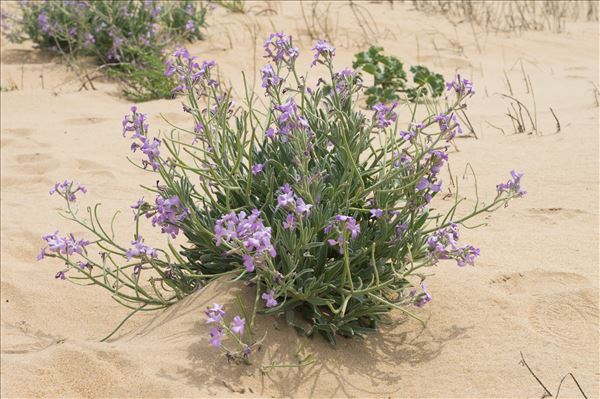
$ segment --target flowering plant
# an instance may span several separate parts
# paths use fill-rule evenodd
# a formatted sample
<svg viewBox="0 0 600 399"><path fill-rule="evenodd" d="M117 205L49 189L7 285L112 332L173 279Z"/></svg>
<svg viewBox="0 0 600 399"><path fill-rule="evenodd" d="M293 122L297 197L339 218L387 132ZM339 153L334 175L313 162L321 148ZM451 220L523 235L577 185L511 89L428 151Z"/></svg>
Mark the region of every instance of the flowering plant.
<svg viewBox="0 0 600 399"><path fill-rule="evenodd" d="M235 319L233 324L224 324L220 306L208 310L212 344L219 347L224 333L233 333L242 357L250 351L240 339L247 320L254 320L255 313L285 314L288 323L310 335L317 331L334 344L336 334L350 337L376 331L377 323L394 308L418 320L417 310L433 298L424 285L423 269L450 258L459 266L473 265L480 249L459 243L459 224L479 214L492 211L525 194L520 185L522 174L514 172L507 183L499 184L492 202L479 204L465 216L456 215L461 201L455 193L455 203L447 213L435 210L431 201L442 189L441 171L448 158L449 143L462 132L455 113L475 91L468 80L458 77L448 84L446 101L416 120L418 104L376 104L371 118L355 108L362 89L353 70L334 70L335 48L322 41L316 44L313 65L327 73L313 85L296 71L298 52L290 36L280 33L270 35L264 45L268 64L261 70L263 91L269 104L263 109L256 106L256 94L246 90L244 106L238 106L225 86L214 78L212 61L200 62L181 47L167 63L166 74L177 80L176 92L185 94L184 112L189 113L189 127L175 127L169 135L151 136L146 116L134 106L123 121L123 135L130 137L132 150L143 154L140 167L158 175L161 182L149 190L156 196L153 201L139 200L134 206L135 232L130 246L119 244L102 224L96 208L88 208L88 220L78 216L74 206L75 194L84 191L74 182L58 183L55 191L67 201L67 217L90 231L93 242L60 237L58 233L45 237L48 244L39 257L52 256L66 263L61 276L90 281L112 291L114 299L136 311L163 308L219 277L245 281L255 294L252 316ZM168 251L149 247L138 230L144 217L170 237L185 236L186 243L179 249L169 242ZM99 258L92 257L89 245L97 245L101 251ZM401 110L407 111L408 119L402 119Z"/></svg>
<svg viewBox="0 0 600 399"><path fill-rule="evenodd" d="M206 9L199 3L191 0L168 2L130 0L124 1L68 1L23 1L19 3L19 12L13 16L3 15L3 33L10 41L21 42L27 39L31 40L41 48L58 52L66 56L93 55L101 65L111 65L109 71L123 83L125 95L138 101L156 98L169 98L172 87L171 82L162 73L164 62L163 50L177 42L202 39L201 29L205 26Z"/></svg>

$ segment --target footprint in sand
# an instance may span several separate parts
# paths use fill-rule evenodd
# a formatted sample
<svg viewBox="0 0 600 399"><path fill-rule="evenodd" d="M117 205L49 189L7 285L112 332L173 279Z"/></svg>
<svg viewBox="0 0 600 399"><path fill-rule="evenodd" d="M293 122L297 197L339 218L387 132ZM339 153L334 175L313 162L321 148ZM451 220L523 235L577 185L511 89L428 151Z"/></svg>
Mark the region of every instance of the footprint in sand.
<svg viewBox="0 0 600 399"><path fill-rule="evenodd" d="M576 273L560 272L531 271L527 272L501 274L488 282L492 287L504 290L512 295L528 295L532 300L523 300L522 296L517 299L524 303L530 303L526 316L532 329L539 334L546 340L561 345L576 347L589 347L590 343L596 338L598 321L598 306L594 299L595 295L590 286L590 280L584 276Z"/></svg>
<svg viewBox="0 0 600 399"><path fill-rule="evenodd" d="M557 221L563 219L568 219L585 216L589 212L579 209L573 209L558 207L551 207L547 208L531 208L527 209L526 216L534 218L545 222L551 224L557 224Z"/></svg>
<svg viewBox="0 0 600 399"><path fill-rule="evenodd" d="M76 117L78 118L73 118L67 119L64 121L66 125L74 126L87 125L94 124L98 124L109 120L108 118L88 117Z"/></svg>
<svg viewBox="0 0 600 399"><path fill-rule="evenodd" d="M588 347L597 338L598 316L598 306L594 299L594 293L590 290L571 290L560 293L546 295L539 298L529 307L529 320L533 329L546 339L560 345L575 347Z"/></svg>
<svg viewBox="0 0 600 399"><path fill-rule="evenodd" d="M3 342L1 352L3 355L24 354L41 351L55 345L63 343L64 339L40 332L34 333L30 332L31 328L27 322L23 321L12 325L3 325Z"/></svg>

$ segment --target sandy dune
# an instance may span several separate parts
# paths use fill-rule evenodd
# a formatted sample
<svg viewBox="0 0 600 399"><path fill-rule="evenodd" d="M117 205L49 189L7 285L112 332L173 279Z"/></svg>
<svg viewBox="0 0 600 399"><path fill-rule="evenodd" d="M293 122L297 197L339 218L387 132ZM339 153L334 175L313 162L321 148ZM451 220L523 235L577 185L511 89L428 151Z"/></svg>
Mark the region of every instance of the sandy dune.
<svg viewBox="0 0 600 399"><path fill-rule="evenodd" d="M202 311L208 303L221 302L231 306L234 294L248 292L242 286L218 283L163 312L133 317L110 342L98 343L128 313L99 288L80 287L52 278L61 265L51 261L35 262L43 234L56 229L69 232L72 226L55 214L60 201L47 195L55 180L70 178L82 181L91 189L81 204L102 202L106 220L116 208L123 212L117 224L125 241L132 229L128 206L143 194L140 183L152 184L155 178L129 165L129 144L120 135L120 123L129 106L111 82L97 82L98 91L79 91L73 75L51 57L32 48L31 44L13 45L2 39L2 87L14 82L19 89L1 93L1 312L2 397L225 396L374 397L540 397L543 391L520 361L520 351L541 380L554 394L561 377L572 371L590 399L599 395L598 341L599 235L599 109L592 90L599 85L598 23L582 22L567 24L567 33L531 32L518 35L488 34L466 24L452 25L442 18L414 12L409 5L361 2L378 24L361 27L347 3L322 4L321 17L329 20L339 68L350 66L353 54L376 42L408 63L423 63L450 78L457 69L473 79L479 92L470 103L469 115L480 139L458 139L459 152L451 155L452 172L460 177L463 193L473 201L473 179L461 180L467 162L476 170L480 197L489 200L512 168L524 171L528 196L495 214L481 218L488 226L463 232L465 240L481 247L483 255L475 268L458 269L451 263L441 263L427 282L435 299L420 312L428 321L427 328L393 313L396 324L363 341L342 339L335 350L320 338L300 338L279 319L261 317L259 331L268 331L267 342L252 366L228 366L222 355L209 346ZM312 41L297 3L274 4L276 15L264 12L265 2L255 2L248 15L234 15L218 8L211 14L207 40L188 47L194 55L219 62L221 76L237 90L242 90L241 69L258 80L258 69L263 66L261 42L268 32L279 29L293 35L303 53L299 62L310 64ZM533 108L522 71L531 76L540 134L514 134L505 114L509 101L497 93L508 93L505 73L516 96ZM166 127L158 113L177 123L188 123L178 101L163 100L139 105L150 116L151 132ZM303 347L317 362L304 368L277 368L263 375L258 368L263 365L294 362L294 352ZM581 397L574 383L566 379L560 397ZM147 241L160 245L165 239L146 225ZM551 106L560 120L561 130L557 134ZM505 129L506 136L489 124Z"/></svg>

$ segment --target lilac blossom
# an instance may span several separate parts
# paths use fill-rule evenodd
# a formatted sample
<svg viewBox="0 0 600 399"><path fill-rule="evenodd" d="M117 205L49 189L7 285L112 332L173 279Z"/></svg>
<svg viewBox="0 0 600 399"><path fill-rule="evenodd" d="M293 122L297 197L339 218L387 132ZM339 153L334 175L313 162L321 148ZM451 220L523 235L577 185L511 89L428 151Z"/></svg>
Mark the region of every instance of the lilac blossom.
<svg viewBox="0 0 600 399"><path fill-rule="evenodd" d="M375 112L374 117L377 121L377 126L382 129L389 127L393 123L397 120L397 114L393 111L398 104L395 100L388 106L387 106L380 102L374 105L372 108Z"/></svg>
<svg viewBox="0 0 600 399"><path fill-rule="evenodd" d="M428 292L425 283L421 283L420 285L422 292L422 294L417 295L417 290L415 289L411 290L410 295L412 297L416 297L414 304L417 307L422 307L431 301L432 297L431 296Z"/></svg>
<svg viewBox="0 0 600 399"><path fill-rule="evenodd" d="M205 315L207 316L207 320L206 322L207 324L214 323L219 323L225 315L225 313L222 308L224 307L220 304L214 303L212 307L208 307L205 311Z"/></svg>
<svg viewBox="0 0 600 399"><path fill-rule="evenodd" d="M180 229L178 225L189 213L187 209L182 205L178 196L174 195L168 198L164 198L160 195L158 195L155 200L156 207L156 211L153 215L151 221L153 226L157 225L161 227L161 232L164 233L169 234L174 238L176 238Z"/></svg>
<svg viewBox="0 0 600 399"><path fill-rule="evenodd" d="M76 193L79 192L83 193L87 193L87 188L78 182L74 182L71 180L65 180L62 182L56 182L49 192L50 195L57 193L71 203L76 201Z"/></svg>
<svg viewBox="0 0 600 399"><path fill-rule="evenodd" d="M296 222L295 216L293 213L289 213L286 218L283 222L283 227L284 229L293 230L297 227Z"/></svg>
<svg viewBox="0 0 600 399"><path fill-rule="evenodd" d="M328 239L327 241L330 246L339 246L339 250L340 254L344 254L344 247L348 244L346 233L350 233L351 239L356 239L361 230L360 225L353 217L342 215L337 215L334 220L326 226L324 230L325 234L329 234L335 231L338 235L337 239Z"/></svg>
<svg viewBox="0 0 600 399"><path fill-rule="evenodd" d="M244 333L245 323L245 318L240 318L239 316L235 316L232 322L231 323L230 328L233 333L242 335Z"/></svg>
<svg viewBox="0 0 600 399"><path fill-rule="evenodd" d="M440 259L452 259L456 260L458 266L462 267L467 264L474 265L475 260L481 251L471 245L460 246L458 245L459 235L458 225L453 223L446 228L438 230L427 239L427 249L433 261L435 262Z"/></svg>
<svg viewBox="0 0 600 399"><path fill-rule="evenodd" d="M434 116L433 120L439 124L440 130L442 134L447 133L447 140L451 140L458 134L462 134L463 132L461 125L456 114L452 112L451 114L440 113L440 114Z"/></svg>
<svg viewBox="0 0 600 399"><path fill-rule="evenodd" d="M505 183L501 183L497 185L498 194L505 192L510 194L514 194L516 197L520 197L524 196L527 192L521 188L521 180L525 173L513 171L512 169L511 174L511 178Z"/></svg>
<svg viewBox="0 0 600 399"><path fill-rule="evenodd" d="M276 63L282 62L287 63L295 60L299 54L299 50L292 45L292 37L281 33L272 33L267 38L263 46L265 51L265 57L271 59Z"/></svg>
<svg viewBox="0 0 600 399"><path fill-rule="evenodd" d="M292 98L287 102L274 107L276 110L282 112L278 119L278 129L277 133L284 136L289 136L293 130L311 131L308 122L304 116L300 115L298 107L293 98Z"/></svg>
<svg viewBox="0 0 600 399"><path fill-rule="evenodd" d="M277 254L275 249L271 242L271 227L265 227L260 216L260 211L254 209L249 216L244 210L237 214L233 211L217 220L214 229L216 246L220 246L226 242L232 249L232 253L241 250L244 252L243 263L247 271L252 272L256 265L260 265L264 263L268 257L275 257Z"/></svg>
<svg viewBox="0 0 600 399"><path fill-rule="evenodd" d="M191 19L186 22L185 29L190 32L193 33L196 31L196 28L193 20Z"/></svg>
<svg viewBox="0 0 600 399"><path fill-rule="evenodd" d="M310 216L310 212L313 205L304 203L306 202L303 199L295 194L291 186L287 183L279 189L277 197L277 204L276 209L280 208L292 211L299 217L306 216Z"/></svg>
<svg viewBox="0 0 600 399"><path fill-rule="evenodd" d="M265 307L270 308L277 306L278 302L277 301L274 297L274 290L270 290L268 293L266 292L261 295L261 298L266 301Z"/></svg>
<svg viewBox="0 0 600 399"><path fill-rule="evenodd" d="M142 242L144 241L142 236L138 236L136 240L131 242L134 248L130 248L126 251L126 255L128 262L134 257L138 258L139 257L146 256L150 258L157 258L158 254L156 249L152 248Z"/></svg>
<svg viewBox="0 0 600 399"><path fill-rule="evenodd" d="M335 54L335 47L333 47L326 41L322 40L318 40L315 46L312 50L316 50L315 51L314 59L311 66L315 66L319 60L321 56L325 59L331 59Z"/></svg>
<svg viewBox="0 0 600 399"><path fill-rule="evenodd" d="M72 233L65 237L60 237L58 230L53 233L47 234L41 237L47 243L47 247L42 249L37 257L39 261L49 254L45 251L48 250L57 254L68 255L72 255L76 253L82 256L86 248L91 242L83 239L76 240Z"/></svg>
<svg viewBox="0 0 600 399"><path fill-rule="evenodd" d="M256 175L263 172L264 168L264 165L262 164L254 164L251 169L253 175Z"/></svg>
<svg viewBox="0 0 600 399"><path fill-rule="evenodd" d="M458 94L462 94L467 95L471 97L475 94L475 90L472 84L469 80L465 78L461 78L460 74L457 74L454 81L448 82L446 83L446 87L448 91L454 90Z"/></svg>
<svg viewBox="0 0 600 399"><path fill-rule="evenodd" d="M223 328L219 326L216 326L211 328L209 333L210 337L209 343L214 347L220 347L221 345L222 340L223 336Z"/></svg>
<svg viewBox="0 0 600 399"><path fill-rule="evenodd" d="M370 210L371 218L375 219L380 218L383 216L383 210L376 208L378 209L372 209Z"/></svg>
<svg viewBox="0 0 600 399"><path fill-rule="evenodd" d="M263 88L268 89L272 87L276 86L284 80L280 77L279 77L273 68L270 64L266 64L260 71L261 72L262 86Z"/></svg>

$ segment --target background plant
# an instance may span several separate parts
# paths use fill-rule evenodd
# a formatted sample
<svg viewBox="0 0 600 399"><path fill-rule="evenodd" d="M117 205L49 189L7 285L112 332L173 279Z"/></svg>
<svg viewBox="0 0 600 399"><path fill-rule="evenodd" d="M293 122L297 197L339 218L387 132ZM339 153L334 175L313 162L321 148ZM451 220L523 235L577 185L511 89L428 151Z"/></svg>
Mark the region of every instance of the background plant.
<svg viewBox="0 0 600 399"><path fill-rule="evenodd" d="M411 66L410 71L413 75L414 86L409 85L403 64L397 57L384 55L382 47L372 46L368 50L356 54L352 67L373 76L373 84L365 90L367 97L366 101L368 106L372 106L378 102L387 103L400 99L400 94L404 93L409 101L415 101L421 96L429 95L433 97L439 97L444 91L444 80L442 75L432 72L426 67L421 65Z"/></svg>
<svg viewBox="0 0 600 399"><path fill-rule="evenodd" d="M156 187L144 187L156 197L150 201L141 199L132 206L136 223L131 244L119 244L98 215L98 205L81 214L74 205L85 188L72 181L58 182L51 192L60 194L67 203L65 217L88 230L91 241L53 233L43 236L47 244L38 258L57 257L66 265L56 276L99 285L112 292L114 299L135 311L166 307L217 278L246 281L255 295L251 311L243 319L253 321L256 313L284 314L289 325L309 335L319 332L333 344L337 334L350 337L376 331L377 325L393 308L419 320L415 310L433 300L424 283L424 270L442 260L453 259L460 266L473 265L480 249L459 243L459 226L476 215L492 211L525 194L519 185L523 174L512 171L510 181L497 185L495 197L486 205L479 202L465 216L457 213L463 199L455 190L454 203L446 212L434 209L431 201L442 189L441 170L448 158L449 143L462 132L456 113L475 92L470 81L460 77L447 83L448 95L438 109L410 103L376 104L371 118L356 109L363 89L354 70L334 70L335 49L322 40L316 44L313 65L326 72L314 85L296 73L297 50L290 37L280 33L270 35L264 45L265 57L271 61L260 71L268 105L258 108L255 94L246 90L241 107L213 74L215 61L200 62L181 47L166 64L166 75L180 83L174 90L188 98L183 110L191 116L188 127L174 127L168 135L151 136L146 116L134 106L123 120L123 136L130 136L132 150L144 154L139 166L160 177ZM140 233L140 221L145 218L173 239L183 234L187 242L179 249L170 243L165 251L146 244ZM229 325L218 324L219 332L211 331L212 341ZM252 336L248 343L238 341L239 349L256 344ZM88 249L91 244L101 248L99 252Z"/></svg>
<svg viewBox="0 0 600 399"><path fill-rule="evenodd" d="M11 41L31 40L42 49L59 52L70 62L78 56L91 54L101 66L110 67L110 75L122 82L125 95L137 101L170 97L173 84L162 74L166 49L178 42L202 39L201 31L206 25L206 10L201 3L190 0L171 2L141 1L136 0L118 1L99 0L95 1L49 1L45 2L29 1L20 2L18 14L10 18L5 15L2 22L11 28L2 30Z"/></svg>

